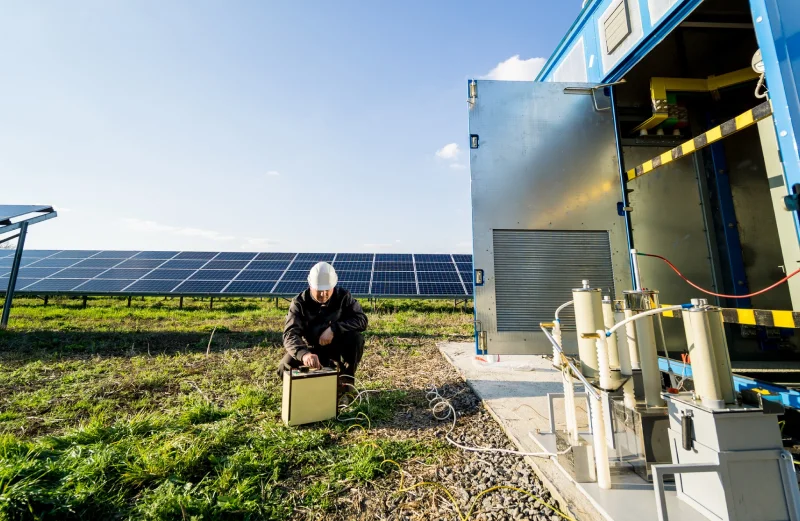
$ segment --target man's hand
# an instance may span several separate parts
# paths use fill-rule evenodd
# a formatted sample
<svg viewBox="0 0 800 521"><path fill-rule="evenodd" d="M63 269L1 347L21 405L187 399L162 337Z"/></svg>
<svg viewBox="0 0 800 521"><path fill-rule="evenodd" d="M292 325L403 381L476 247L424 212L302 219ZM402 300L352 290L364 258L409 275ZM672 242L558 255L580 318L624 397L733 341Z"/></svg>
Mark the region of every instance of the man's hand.
<svg viewBox="0 0 800 521"><path fill-rule="evenodd" d="M304 365L313 369L321 369L321 365L319 359L317 355L310 353L306 353L302 358L302 362Z"/></svg>
<svg viewBox="0 0 800 521"><path fill-rule="evenodd" d="M329 326L322 334L319 340L319 345L324 346L331 344L334 335L332 330Z"/></svg>

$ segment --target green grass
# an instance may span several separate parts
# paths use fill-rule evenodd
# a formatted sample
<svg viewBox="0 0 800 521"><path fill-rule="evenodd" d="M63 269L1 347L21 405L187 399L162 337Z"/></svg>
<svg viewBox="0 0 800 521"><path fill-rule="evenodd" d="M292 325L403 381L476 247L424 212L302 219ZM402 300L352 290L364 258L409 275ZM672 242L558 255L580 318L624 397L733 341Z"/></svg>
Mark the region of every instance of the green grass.
<svg viewBox="0 0 800 521"><path fill-rule="evenodd" d="M177 300L146 299L128 307L124 299L93 299L85 310L78 300L58 299L43 307L41 300L16 299L9 330L0 332L0 519L290 519L302 510L325 518L338 498L353 486L364 485L397 470L383 458L404 462L412 458L433 462L449 450L439 442L361 435L361 429L348 429L351 424L332 421L304 428L285 428L280 421L280 387L274 371L282 352L280 341L286 307L276 310L273 301L234 299L215 303L212 311L205 302L188 299L180 310ZM419 356L434 340L471 337L472 317L444 301L383 301L378 313L371 312L365 365L382 366L390 356ZM391 421L396 411L415 399L403 390L377 393L350 413L369 416L373 429ZM391 387L391 382L365 379L364 385L371 388ZM210 351L206 353L211 331L215 329Z"/></svg>

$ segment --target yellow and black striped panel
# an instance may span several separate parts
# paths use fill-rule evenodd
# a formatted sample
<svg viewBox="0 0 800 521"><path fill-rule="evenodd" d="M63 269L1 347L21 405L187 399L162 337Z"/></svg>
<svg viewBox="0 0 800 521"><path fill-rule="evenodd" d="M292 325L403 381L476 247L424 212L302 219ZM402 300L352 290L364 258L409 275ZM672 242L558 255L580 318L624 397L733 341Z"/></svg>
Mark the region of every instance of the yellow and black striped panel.
<svg viewBox="0 0 800 521"><path fill-rule="evenodd" d="M800 312L783 310L737 309L739 308L722 308L723 321L727 323L746 325L771 327L780 328L800 328ZM674 318L682 318L681 310L664 312L662 316ZM661 307L668 307L668 305L664 305Z"/></svg>
<svg viewBox="0 0 800 521"><path fill-rule="evenodd" d="M769 100L765 102L731 120L727 121L692 139L628 171L627 176L629 181L648 173L663 165L699 150L731 134L748 127L772 114L772 109Z"/></svg>

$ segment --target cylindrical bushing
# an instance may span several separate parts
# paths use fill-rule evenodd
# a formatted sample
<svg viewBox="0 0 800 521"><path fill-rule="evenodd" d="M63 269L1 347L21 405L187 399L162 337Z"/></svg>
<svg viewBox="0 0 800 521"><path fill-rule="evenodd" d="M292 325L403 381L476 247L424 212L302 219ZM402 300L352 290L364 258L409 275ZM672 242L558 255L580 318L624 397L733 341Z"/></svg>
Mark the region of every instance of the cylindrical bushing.
<svg viewBox="0 0 800 521"><path fill-rule="evenodd" d="M684 320L688 320L691 331L691 338L687 337L695 394L704 406L716 409L724 408L725 402L720 388L713 344L711 328L706 310L700 307L696 307L683 311Z"/></svg>
<svg viewBox="0 0 800 521"><path fill-rule="evenodd" d="M588 281L583 281L584 288L573 289L573 295L579 353L582 374L588 378L596 378L598 371L598 364L596 347L594 338L582 338L583 334L594 334L599 330L604 329L603 314L601 300L601 290L590 288Z"/></svg>

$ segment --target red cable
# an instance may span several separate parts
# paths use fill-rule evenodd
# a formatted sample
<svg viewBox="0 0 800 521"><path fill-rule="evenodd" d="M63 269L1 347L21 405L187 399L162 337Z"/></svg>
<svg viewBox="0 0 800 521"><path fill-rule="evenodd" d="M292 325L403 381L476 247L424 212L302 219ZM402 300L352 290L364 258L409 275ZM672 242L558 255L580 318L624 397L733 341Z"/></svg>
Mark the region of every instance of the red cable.
<svg viewBox="0 0 800 521"><path fill-rule="evenodd" d="M696 289L702 292L713 296L725 298L738 299L748 298L756 296L766 292L782 284L787 281L792 277L800 273L800 268L799 268L779 281L768 287L753 293L745 295L732 295L720 294L709 291L697 285L684 276L669 260L662 256L654 254L638 253L637 254L642 256L659 258L669 265L683 280Z"/></svg>

